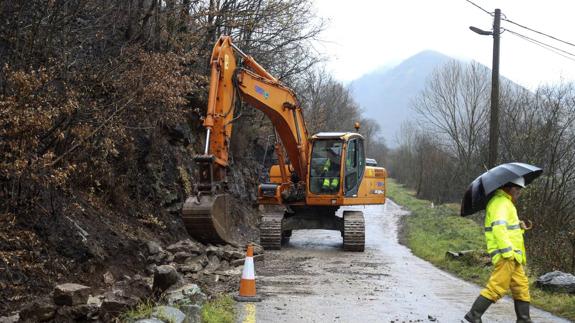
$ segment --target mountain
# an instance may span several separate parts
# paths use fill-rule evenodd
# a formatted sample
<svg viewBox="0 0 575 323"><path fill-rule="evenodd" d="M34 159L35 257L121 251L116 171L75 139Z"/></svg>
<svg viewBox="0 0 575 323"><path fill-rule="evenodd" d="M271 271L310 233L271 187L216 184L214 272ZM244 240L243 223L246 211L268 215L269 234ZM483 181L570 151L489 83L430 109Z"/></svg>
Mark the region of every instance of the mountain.
<svg viewBox="0 0 575 323"><path fill-rule="evenodd" d="M417 96L423 88L427 79L435 69L453 59L449 56L433 51L428 50L419 53L403 61L394 67L381 68L360 77L349 84L353 97L363 110L365 117L376 120L382 128L381 133L385 139L387 145L391 147L395 146L396 133L400 128L402 122L411 118L413 113L409 106L411 100Z"/></svg>

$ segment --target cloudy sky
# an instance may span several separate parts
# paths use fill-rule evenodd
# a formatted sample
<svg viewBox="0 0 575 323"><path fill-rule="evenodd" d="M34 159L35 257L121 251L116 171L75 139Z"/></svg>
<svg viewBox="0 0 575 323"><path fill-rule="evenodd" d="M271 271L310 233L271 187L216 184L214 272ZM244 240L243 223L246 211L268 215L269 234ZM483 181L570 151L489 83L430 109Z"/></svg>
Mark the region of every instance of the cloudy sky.
<svg viewBox="0 0 575 323"><path fill-rule="evenodd" d="M468 29L470 25L491 31L494 17L465 0L314 0L318 15L326 19L329 26L316 46L319 52L329 57L328 69L340 81L350 81L379 67L397 63L425 49L434 50L458 59L475 60L491 68L493 37L477 35ZM510 22L502 21L502 27L565 51L558 54L534 44L507 31L501 35L500 73L514 81L531 89L543 84L575 80L575 47L535 33ZM501 9L503 18L575 45L575 0L471 0L490 13L496 8Z"/></svg>

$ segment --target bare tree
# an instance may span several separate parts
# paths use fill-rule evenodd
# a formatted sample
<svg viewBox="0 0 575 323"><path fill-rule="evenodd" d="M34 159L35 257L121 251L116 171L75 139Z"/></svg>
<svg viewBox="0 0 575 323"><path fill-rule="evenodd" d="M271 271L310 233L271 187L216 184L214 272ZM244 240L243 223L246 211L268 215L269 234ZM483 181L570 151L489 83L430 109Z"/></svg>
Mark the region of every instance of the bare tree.
<svg viewBox="0 0 575 323"><path fill-rule="evenodd" d="M440 141L450 153L457 157L462 174L468 174L477 160L481 158L481 142L486 133L489 102L489 71L483 66L475 62L466 65L453 61L433 73L424 90L413 103L413 108L419 115L424 125L431 133L436 134Z"/></svg>
<svg viewBox="0 0 575 323"><path fill-rule="evenodd" d="M306 78L297 87L305 113L306 119L312 133L323 131L355 131L354 127L355 123L362 120L361 113L359 107L352 97L348 89L344 87L341 83L335 80L323 70L307 72ZM371 130L376 126L371 125ZM369 121L366 126L370 127Z"/></svg>

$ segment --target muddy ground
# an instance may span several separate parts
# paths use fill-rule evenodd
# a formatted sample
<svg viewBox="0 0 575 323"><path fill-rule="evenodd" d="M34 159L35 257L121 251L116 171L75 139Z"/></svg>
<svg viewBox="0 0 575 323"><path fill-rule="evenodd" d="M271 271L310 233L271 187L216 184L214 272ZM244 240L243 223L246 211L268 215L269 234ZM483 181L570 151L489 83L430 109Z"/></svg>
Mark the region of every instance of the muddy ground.
<svg viewBox="0 0 575 323"><path fill-rule="evenodd" d="M342 241L339 233L321 230L310 230L294 231L290 243L279 251L267 251L264 262L255 266L258 292L263 298L262 303L238 303L240 322L460 322L479 292L480 287L457 278L416 257L404 246L397 242L397 219L408 214L390 200L383 206L359 207L366 215L366 250L362 253L342 252L341 247ZM516 322L512 300L506 298L492 306L484 317L486 322ZM545 312L533 308L532 317L535 322L568 322Z"/></svg>

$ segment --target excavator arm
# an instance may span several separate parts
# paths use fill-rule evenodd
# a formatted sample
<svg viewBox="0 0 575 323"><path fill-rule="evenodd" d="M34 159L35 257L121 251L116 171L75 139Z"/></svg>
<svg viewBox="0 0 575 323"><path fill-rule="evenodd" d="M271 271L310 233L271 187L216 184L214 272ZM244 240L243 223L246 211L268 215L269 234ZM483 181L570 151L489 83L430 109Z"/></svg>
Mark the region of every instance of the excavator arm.
<svg viewBox="0 0 575 323"><path fill-rule="evenodd" d="M187 199L182 210L182 216L187 229L196 238L210 242L233 241L229 234L232 230L229 215L230 196L225 192L226 180L226 169L228 165L235 106L238 99L263 112L271 121L281 144L276 142L276 148L282 180L281 185L270 185L274 193L267 203L281 204L281 198L277 192L287 191L294 186L304 187L307 174L309 142L308 135L301 108L294 92L280 82L256 62L252 57L247 55L234 45L229 36L222 36L216 43L212 52L210 63L210 84L207 111L203 124L206 129L206 144L203 154L194 157L199 169L199 181L194 188L194 195ZM285 167L284 150L289 160L289 167ZM298 176L288 176L286 169L289 169ZM290 182L297 177L299 183Z"/></svg>
<svg viewBox="0 0 575 323"><path fill-rule="evenodd" d="M229 36L222 36L215 45L211 59L211 78L207 114L204 122L207 132L205 155L212 155L219 168L228 166L229 144L232 132L232 123L236 97L238 96L245 102L263 112L271 121L281 141L294 170L300 179L306 179L307 165L308 133L305 125L301 108L294 92L282 84L255 61L252 57L245 54L233 44ZM236 54L241 57L243 63L239 67Z"/></svg>

